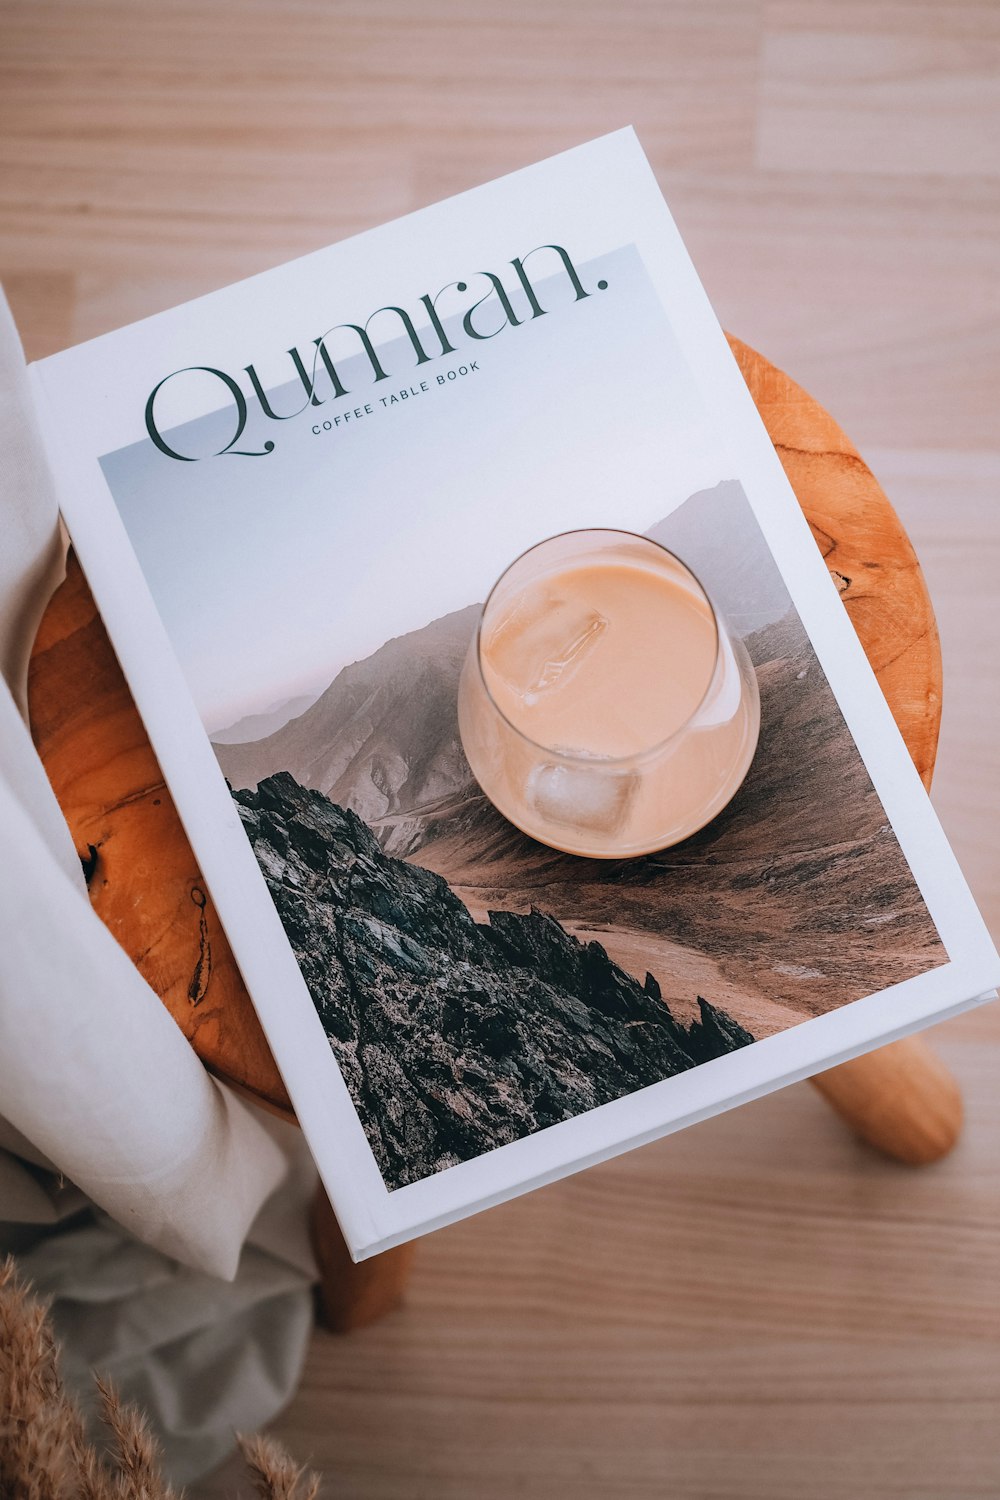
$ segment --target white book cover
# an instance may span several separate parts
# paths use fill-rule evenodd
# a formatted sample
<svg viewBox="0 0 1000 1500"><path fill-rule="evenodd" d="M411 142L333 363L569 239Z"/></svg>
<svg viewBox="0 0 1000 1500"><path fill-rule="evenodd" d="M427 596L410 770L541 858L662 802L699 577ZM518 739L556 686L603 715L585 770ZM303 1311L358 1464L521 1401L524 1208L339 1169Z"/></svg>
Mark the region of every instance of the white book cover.
<svg viewBox="0 0 1000 1500"><path fill-rule="evenodd" d="M32 381L68 527L350 1248L359 1259L817 1071L973 1004L1000 981L999 961L633 132L623 130L380 228L34 364ZM701 577L753 666L761 701L761 738L747 779L727 809L674 848L631 860L581 859L538 844L505 821L480 791L463 753L456 713L459 673L490 585L514 558L546 537L580 527L620 528L662 541Z"/></svg>

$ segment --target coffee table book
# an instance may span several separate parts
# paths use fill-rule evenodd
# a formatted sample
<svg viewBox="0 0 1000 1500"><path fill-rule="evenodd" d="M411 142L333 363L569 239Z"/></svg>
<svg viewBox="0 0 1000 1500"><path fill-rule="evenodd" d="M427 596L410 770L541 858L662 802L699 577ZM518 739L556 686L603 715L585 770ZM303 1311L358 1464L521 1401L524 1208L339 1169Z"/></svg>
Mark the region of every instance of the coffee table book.
<svg viewBox="0 0 1000 1500"><path fill-rule="evenodd" d="M1000 982L1000 963L634 135L623 130L378 229L32 365L30 378L68 526L349 1246L358 1259L813 1073L977 1003ZM635 860L591 860L558 853L514 830L481 794L463 754L455 715L459 672L488 587L518 553L561 530L606 526L650 535L680 556L703 582L754 665L761 701L761 738L746 783L724 812L682 844Z"/></svg>

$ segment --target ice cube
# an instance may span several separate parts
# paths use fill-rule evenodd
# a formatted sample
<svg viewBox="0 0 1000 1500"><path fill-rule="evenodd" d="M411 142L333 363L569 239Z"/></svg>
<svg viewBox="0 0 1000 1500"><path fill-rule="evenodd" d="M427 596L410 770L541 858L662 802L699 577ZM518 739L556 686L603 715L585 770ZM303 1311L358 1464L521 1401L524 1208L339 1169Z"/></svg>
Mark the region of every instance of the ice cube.
<svg viewBox="0 0 1000 1500"><path fill-rule="evenodd" d="M601 756L583 757L580 752L572 752L576 759L559 763L544 763L533 768L527 779L526 794L530 807L548 822L557 826L610 834L619 830L626 819L638 781L636 774L609 763Z"/></svg>
<svg viewBox="0 0 1000 1500"><path fill-rule="evenodd" d="M560 599L534 589L521 595L508 613L489 634L485 648L485 655L492 668L525 703L530 705L542 695L567 684L609 624L604 616L577 601Z"/></svg>

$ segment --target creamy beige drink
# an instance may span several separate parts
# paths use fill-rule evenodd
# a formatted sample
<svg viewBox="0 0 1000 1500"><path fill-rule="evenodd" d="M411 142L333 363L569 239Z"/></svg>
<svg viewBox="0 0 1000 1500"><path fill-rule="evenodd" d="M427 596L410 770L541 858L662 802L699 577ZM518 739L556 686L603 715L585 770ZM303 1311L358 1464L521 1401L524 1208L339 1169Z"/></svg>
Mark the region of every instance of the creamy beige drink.
<svg viewBox="0 0 1000 1500"><path fill-rule="evenodd" d="M533 548L508 569L491 594L463 671L459 703L460 732L471 767L487 797L520 829L557 848L593 857L620 857L664 848L697 830L728 803L744 779L755 749L760 719L756 679L741 642L730 640L696 577L663 547L630 533L596 530L565 534Z"/></svg>

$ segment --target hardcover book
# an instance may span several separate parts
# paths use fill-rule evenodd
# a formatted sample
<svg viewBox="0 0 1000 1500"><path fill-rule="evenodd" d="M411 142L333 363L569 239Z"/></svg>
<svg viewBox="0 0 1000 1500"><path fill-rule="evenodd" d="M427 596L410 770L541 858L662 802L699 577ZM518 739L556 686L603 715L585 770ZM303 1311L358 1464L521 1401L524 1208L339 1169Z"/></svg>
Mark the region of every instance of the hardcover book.
<svg viewBox="0 0 1000 1500"><path fill-rule="evenodd" d="M68 526L353 1256L361 1258L812 1073L971 1005L1000 981L999 961L635 137L626 130L33 365L32 383ZM637 858L583 858L537 842L505 819L482 792L464 753L457 712L460 673L490 587L512 560L546 538L581 528L616 528L660 541L701 580L757 679L761 733L746 780L724 810L681 843Z"/></svg>

